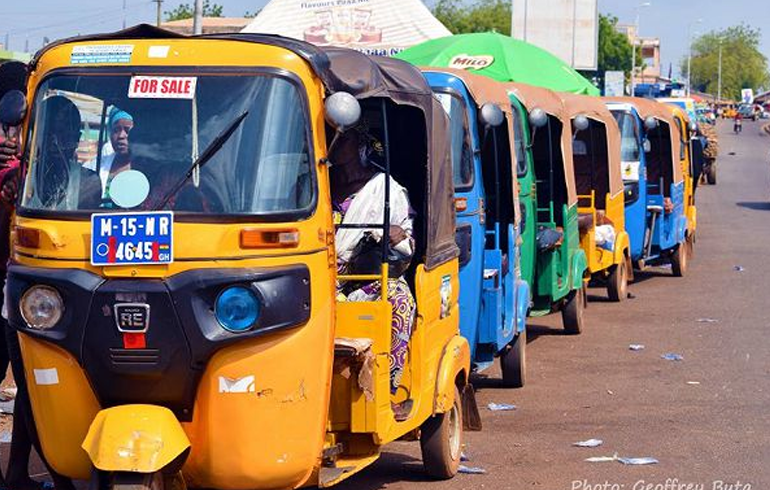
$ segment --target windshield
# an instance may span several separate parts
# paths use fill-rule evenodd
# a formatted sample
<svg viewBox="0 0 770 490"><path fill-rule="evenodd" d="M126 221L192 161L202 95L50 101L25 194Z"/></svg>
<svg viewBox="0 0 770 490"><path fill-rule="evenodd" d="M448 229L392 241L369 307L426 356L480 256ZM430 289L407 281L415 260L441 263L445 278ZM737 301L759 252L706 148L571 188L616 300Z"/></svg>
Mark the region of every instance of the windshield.
<svg viewBox="0 0 770 490"><path fill-rule="evenodd" d="M621 138L621 160L625 162L636 161L640 161L639 128L636 117L631 113L623 111L611 111L617 122L620 130Z"/></svg>
<svg viewBox="0 0 770 490"><path fill-rule="evenodd" d="M169 209L179 213L207 214L278 215L301 212L308 215L314 199L314 183L308 143L308 125L303 97L295 84L285 78L265 75L237 75L157 76L91 74L87 75L56 75L43 82L38 90L34 107L29 165L22 196L23 209L71 212ZM210 158L198 159L208 151Z"/></svg>
<svg viewBox="0 0 770 490"><path fill-rule="evenodd" d="M446 112L449 118L451 142L451 153L453 172L453 181L456 189L467 188L472 184L473 179L472 164L472 160L465 108L464 104L460 98L454 95L447 93L435 93Z"/></svg>

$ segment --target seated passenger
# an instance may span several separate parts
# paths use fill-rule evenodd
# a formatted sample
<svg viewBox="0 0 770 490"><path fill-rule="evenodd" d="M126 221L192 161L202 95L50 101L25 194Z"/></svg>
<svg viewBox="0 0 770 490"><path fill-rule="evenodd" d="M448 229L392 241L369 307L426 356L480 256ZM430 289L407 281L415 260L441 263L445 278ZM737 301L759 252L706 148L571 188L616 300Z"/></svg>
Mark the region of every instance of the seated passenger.
<svg viewBox="0 0 770 490"><path fill-rule="evenodd" d="M114 207L109 194L109 187L112 180L118 173L131 169L132 161L129 140L129 134L134 126L133 117L128 113L114 106L109 114L107 122L109 131L110 145L105 145L98 167L98 171L102 186L101 207ZM85 163L84 168L97 172L97 159ZM107 151L110 146L112 151Z"/></svg>
<svg viewBox="0 0 770 490"><path fill-rule="evenodd" d="M379 171L372 159L373 154L382 152L382 145L362 129L351 129L339 136L329 158L332 164L330 175L331 190L336 224L377 224L383 221L385 197L385 174ZM388 300L392 306L390 369L391 392L395 394L400 384L416 311L416 304L404 275L414 253L413 222L407 191L391 177L390 182L390 218L388 259L390 272L388 290ZM338 274L379 273L382 229L339 229L336 233ZM380 283L350 282L339 286L339 295L347 301L374 301L380 298Z"/></svg>

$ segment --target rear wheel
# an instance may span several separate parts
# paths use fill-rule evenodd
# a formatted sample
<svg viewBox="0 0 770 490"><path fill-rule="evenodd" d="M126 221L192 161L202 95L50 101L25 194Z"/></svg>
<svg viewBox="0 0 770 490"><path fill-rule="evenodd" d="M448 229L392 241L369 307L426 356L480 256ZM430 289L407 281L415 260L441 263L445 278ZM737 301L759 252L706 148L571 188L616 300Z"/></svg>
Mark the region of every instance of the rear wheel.
<svg viewBox="0 0 770 490"><path fill-rule="evenodd" d="M571 293L567 301L562 310L562 314L563 326L566 333L572 335L576 335L581 333L583 328L583 315L585 307L585 288L581 287Z"/></svg>
<svg viewBox="0 0 770 490"><path fill-rule="evenodd" d="M110 486L110 490L165 490L164 479L163 475L159 472L151 473L116 472L112 476Z"/></svg>
<svg viewBox="0 0 770 490"><path fill-rule="evenodd" d="M621 263L612 267L608 279L607 287L609 299L612 301L617 302L623 301L627 297L628 287L628 261L624 259Z"/></svg>
<svg viewBox="0 0 770 490"><path fill-rule="evenodd" d="M708 170L706 173L706 179L709 185L716 185L717 183L717 177L716 164L715 162L710 165Z"/></svg>
<svg viewBox="0 0 770 490"><path fill-rule="evenodd" d="M503 386L510 388L520 388L524 386L526 379L526 327L522 332L518 334L511 344L504 349L500 356L500 363L502 374Z"/></svg>
<svg viewBox="0 0 770 490"><path fill-rule="evenodd" d="M459 391L455 387L454 403L450 410L444 413L434 415L422 424L420 439L423 463L426 472L430 477L441 480L452 478L457 472L459 467L463 441L463 426L461 400Z"/></svg>
<svg viewBox="0 0 770 490"><path fill-rule="evenodd" d="M688 263L688 242L686 241L681 243L671 257L672 272L675 277L682 277L686 274Z"/></svg>

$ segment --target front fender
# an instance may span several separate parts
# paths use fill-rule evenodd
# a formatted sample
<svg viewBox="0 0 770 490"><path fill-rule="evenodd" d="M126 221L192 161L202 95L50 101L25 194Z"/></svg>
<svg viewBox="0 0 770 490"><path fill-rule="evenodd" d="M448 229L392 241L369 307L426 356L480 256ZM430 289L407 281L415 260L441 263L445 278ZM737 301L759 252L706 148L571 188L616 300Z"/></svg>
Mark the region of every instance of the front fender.
<svg viewBox="0 0 770 490"><path fill-rule="evenodd" d="M444 413L450 410L454 402L455 388L456 386L455 381L459 373L462 374L464 383L468 383L468 378L470 371L470 348L467 340L457 334L447 343L442 354L438 369L434 402L433 414Z"/></svg>
<svg viewBox="0 0 770 490"><path fill-rule="evenodd" d="M685 239L687 235L688 229L688 220L685 216L681 216L677 218L676 227L676 232L677 242L682 243Z"/></svg>
<svg viewBox="0 0 770 490"><path fill-rule="evenodd" d="M572 258L571 271L572 289L576 290L582 288L583 286L584 275L587 268L587 258L583 249L578 249L574 254Z"/></svg>
<svg viewBox="0 0 770 490"><path fill-rule="evenodd" d="M517 298L516 303L517 309L516 313L517 317L517 333L520 333L524 331L526 327L526 319L528 315L530 303L530 288L528 283L522 279L517 282Z"/></svg>
<svg viewBox="0 0 770 490"><path fill-rule="evenodd" d="M190 448L190 442L174 414L168 408L150 405L123 405L100 411L93 420L82 446L89 456L95 468L104 471L151 473L159 471L171 463Z"/></svg>
<svg viewBox="0 0 770 490"><path fill-rule="evenodd" d="M617 234L614 252L614 264L621 264L625 259L626 255L630 256L630 240L629 236L627 232L624 231Z"/></svg>

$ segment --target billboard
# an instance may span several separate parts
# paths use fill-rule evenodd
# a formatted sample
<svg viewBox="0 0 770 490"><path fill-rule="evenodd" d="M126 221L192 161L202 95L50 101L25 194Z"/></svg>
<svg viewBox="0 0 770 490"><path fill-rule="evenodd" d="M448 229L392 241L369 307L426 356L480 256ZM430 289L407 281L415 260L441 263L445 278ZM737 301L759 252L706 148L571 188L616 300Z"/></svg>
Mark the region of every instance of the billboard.
<svg viewBox="0 0 770 490"><path fill-rule="evenodd" d="M538 46L554 54L577 70L596 70L598 63L598 0L512 0L512 37Z"/></svg>
<svg viewBox="0 0 770 490"><path fill-rule="evenodd" d="M749 88L745 89L741 89L741 100L743 104L752 104L754 101L754 96L753 89Z"/></svg>
<svg viewBox="0 0 770 490"><path fill-rule="evenodd" d="M625 95L625 73L622 71L606 71L605 74L604 95L610 97Z"/></svg>

